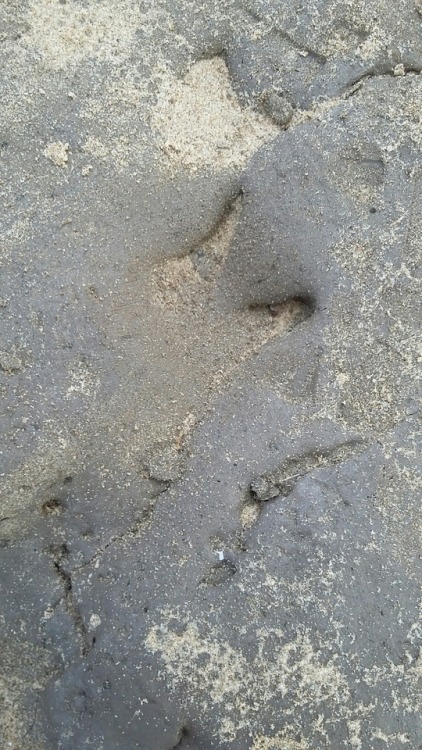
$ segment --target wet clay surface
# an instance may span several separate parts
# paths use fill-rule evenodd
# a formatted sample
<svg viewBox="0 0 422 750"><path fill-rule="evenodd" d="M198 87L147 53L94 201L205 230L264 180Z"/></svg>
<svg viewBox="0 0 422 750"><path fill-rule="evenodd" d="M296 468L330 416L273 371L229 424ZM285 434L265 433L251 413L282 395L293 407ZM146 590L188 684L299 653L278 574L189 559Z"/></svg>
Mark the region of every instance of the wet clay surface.
<svg viewBox="0 0 422 750"><path fill-rule="evenodd" d="M264 1L169 2L20 0L0 6L1 108L0 380L1 410L0 580L1 584L0 745L15 750L169 750L176 748L203 750L393 750L422 748L420 384L421 358L421 194L422 6L416 2Z"/></svg>

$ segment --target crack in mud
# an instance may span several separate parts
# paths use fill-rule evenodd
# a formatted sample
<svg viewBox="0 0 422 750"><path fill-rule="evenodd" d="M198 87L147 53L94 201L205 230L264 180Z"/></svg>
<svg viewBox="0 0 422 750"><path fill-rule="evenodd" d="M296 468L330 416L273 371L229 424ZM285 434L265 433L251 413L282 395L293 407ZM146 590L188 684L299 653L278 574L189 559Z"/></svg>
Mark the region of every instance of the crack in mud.
<svg viewBox="0 0 422 750"><path fill-rule="evenodd" d="M72 569L74 574L88 567L96 564L107 550L112 546L119 546L129 539L135 539L144 533L150 527L156 504L156 499L149 502L143 510L140 518L125 531L112 537L106 544L99 548L92 558L88 561ZM162 493L167 492L168 486Z"/></svg>
<svg viewBox="0 0 422 750"><path fill-rule="evenodd" d="M75 601L73 590L72 576L65 568L64 561L68 558L69 551L66 544L50 548L50 555L52 559L54 568L63 586L65 607L67 612L73 620L74 626L80 642L81 657L86 657L92 649L92 643L89 638L87 630L81 613Z"/></svg>

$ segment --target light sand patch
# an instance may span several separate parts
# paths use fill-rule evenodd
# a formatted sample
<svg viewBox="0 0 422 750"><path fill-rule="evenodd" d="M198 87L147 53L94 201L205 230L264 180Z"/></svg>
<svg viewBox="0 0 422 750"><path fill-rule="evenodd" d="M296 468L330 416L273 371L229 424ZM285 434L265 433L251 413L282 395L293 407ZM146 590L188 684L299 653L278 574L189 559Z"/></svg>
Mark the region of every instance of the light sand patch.
<svg viewBox="0 0 422 750"><path fill-rule="evenodd" d="M147 648L154 653L159 653L164 664L166 681L176 691L183 689L187 703L200 699L204 709L204 715L215 706L220 707L220 724L215 730L221 742L234 741L240 730L245 729L251 732L261 732L260 719L268 706L281 699L288 697L289 701L299 705L316 707L326 703L343 704L349 696L346 680L332 659L322 663L307 633L299 634L290 642L285 643L283 631L274 629L258 629L254 635L257 646L257 655L250 661L239 651L226 642L218 632L205 633L202 623L186 622L183 631L173 632L167 623L174 619L168 612L163 623L151 629L146 640ZM282 750L300 750L300 746L286 743L273 746ZM256 745L256 749L270 747L262 743Z"/></svg>
<svg viewBox="0 0 422 750"><path fill-rule="evenodd" d="M308 750L308 744L303 741L298 742L292 739L288 739L285 732L272 736L262 735L258 735L255 739L251 750Z"/></svg>
<svg viewBox="0 0 422 750"><path fill-rule="evenodd" d="M259 504L250 500L249 502L244 503L241 509L240 516L241 524L243 529L248 529L253 527L257 522L260 515L261 511Z"/></svg>
<svg viewBox="0 0 422 750"><path fill-rule="evenodd" d="M44 154L54 165L59 167L63 167L67 166L68 160L69 145L60 141L49 143L49 145L44 149Z"/></svg>
<svg viewBox="0 0 422 750"><path fill-rule="evenodd" d="M202 60L193 65L184 79L180 80L170 73L163 77L158 99L151 116L151 125L157 136L157 142L163 157L163 164L170 169L185 168L191 172L206 168L218 171L242 168L254 152L262 145L276 136L280 130L275 124L249 107L242 107L232 87L227 67L221 56L206 60Z"/></svg>
<svg viewBox="0 0 422 750"><path fill-rule="evenodd" d="M34 750L45 746L39 727L38 694L46 684L51 674L52 665L46 649L37 648L32 644L16 640L2 639L0 643L3 657L2 670L0 677L0 747L5 750Z"/></svg>
<svg viewBox="0 0 422 750"><path fill-rule="evenodd" d="M85 360L82 359L72 364L69 374L69 383L66 394L66 399L69 399L75 396L83 397L87 397L91 400L94 399L99 385L99 380L95 375Z"/></svg>
<svg viewBox="0 0 422 750"><path fill-rule="evenodd" d="M119 63L128 56L135 40L135 34L142 22L142 15L138 5L130 0L111 0L86 4L72 0L62 4L56 0L31 0L27 20L31 29L26 38L26 43L37 50L46 64L53 69L62 69L70 65L74 66L89 58Z"/></svg>

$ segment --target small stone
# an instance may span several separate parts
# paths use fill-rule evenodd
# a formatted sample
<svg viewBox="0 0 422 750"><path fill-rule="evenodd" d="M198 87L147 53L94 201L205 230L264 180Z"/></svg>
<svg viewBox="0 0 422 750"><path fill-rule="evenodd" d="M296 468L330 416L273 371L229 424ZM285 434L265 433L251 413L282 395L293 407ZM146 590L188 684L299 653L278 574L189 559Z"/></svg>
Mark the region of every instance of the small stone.
<svg viewBox="0 0 422 750"><path fill-rule="evenodd" d="M400 76L404 76L405 74L405 69L403 64L401 63L397 65L396 65L394 69L393 70L393 75L397 77Z"/></svg>
<svg viewBox="0 0 422 750"><path fill-rule="evenodd" d="M90 630L96 629L101 623L101 619L98 614L93 613L95 614L91 614L89 622L89 626Z"/></svg>
<svg viewBox="0 0 422 750"><path fill-rule="evenodd" d="M22 369L22 361L16 356L8 352L0 351L0 368L4 371L10 374L18 371Z"/></svg>
<svg viewBox="0 0 422 750"><path fill-rule="evenodd" d="M63 167L67 166L68 160L69 144L58 141L49 144L44 150L44 154L54 165L59 167Z"/></svg>
<svg viewBox="0 0 422 750"><path fill-rule="evenodd" d="M251 483L250 488L253 495L255 499L259 502L265 502L276 497L280 494L280 489L276 486L273 483L270 479L263 477L259 477Z"/></svg>
<svg viewBox="0 0 422 750"><path fill-rule="evenodd" d="M265 112L278 126L286 126L292 118L294 111L294 107L287 97L282 93L272 90L266 90L262 96L262 100Z"/></svg>

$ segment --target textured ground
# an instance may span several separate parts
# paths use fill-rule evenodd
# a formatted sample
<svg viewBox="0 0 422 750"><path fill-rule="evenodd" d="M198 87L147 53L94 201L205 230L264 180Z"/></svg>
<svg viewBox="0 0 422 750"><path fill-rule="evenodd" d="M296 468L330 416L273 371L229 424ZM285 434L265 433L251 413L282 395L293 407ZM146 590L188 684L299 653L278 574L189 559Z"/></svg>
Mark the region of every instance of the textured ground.
<svg viewBox="0 0 422 750"><path fill-rule="evenodd" d="M0 747L15 750L339 750L416 750L422 747L422 495L420 430L422 198L422 6L420 1L277 0L12 0L0 4L0 190L1 194L0 293L1 498L0 503Z"/></svg>

